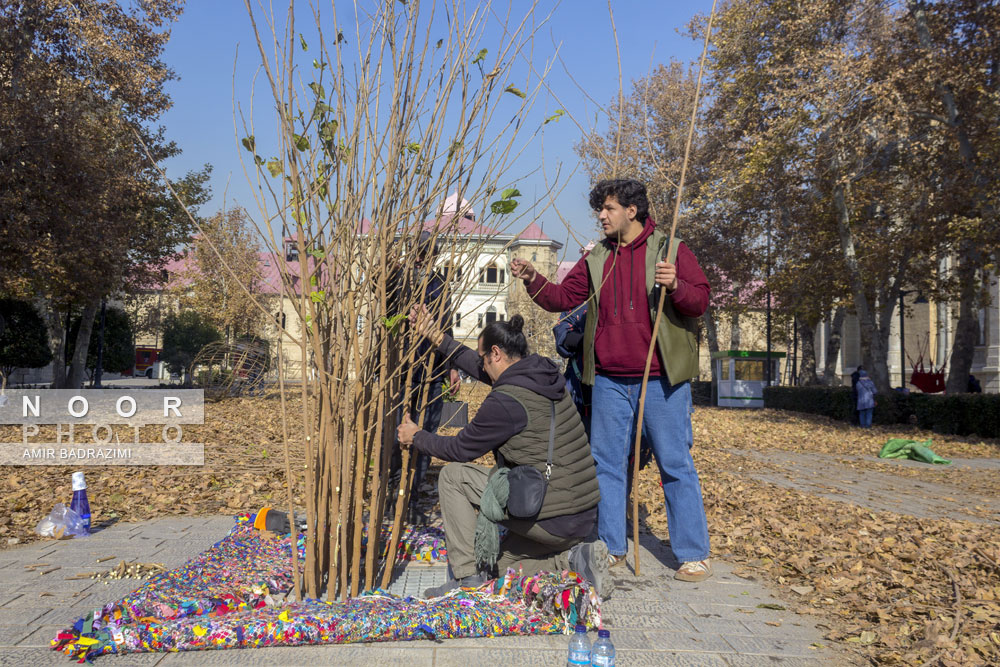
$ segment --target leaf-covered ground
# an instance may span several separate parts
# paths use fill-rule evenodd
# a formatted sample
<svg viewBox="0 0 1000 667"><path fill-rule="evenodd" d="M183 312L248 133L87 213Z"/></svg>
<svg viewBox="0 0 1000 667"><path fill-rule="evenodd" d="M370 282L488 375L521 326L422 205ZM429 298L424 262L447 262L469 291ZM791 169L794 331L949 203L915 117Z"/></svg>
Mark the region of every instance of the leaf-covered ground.
<svg viewBox="0 0 1000 667"><path fill-rule="evenodd" d="M881 664L921 664L931 659L947 665L1000 664L1000 526L996 513L972 507L981 497L1000 498L1000 479L995 471L895 464L871 459L888 437L933 439L933 450L947 458L1000 458L1000 442L937 435L902 427L865 430L820 418L789 413L698 408L694 414L695 458L701 477L715 556L740 565L739 574L768 581L796 612L817 615L830 640L855 650L859 658ZM205 467L86 467L94 523L141 520L164 515L225 513L287 503L280 403L276 398L255 398L208 404L205 425L185 427L184 440L206 443ZM904 511L874 511L852 501L851 496L824 496L758 479L797 470L783 465L783 458L817 453L836 479L861 480L878 472L907 483L928 483L947 490L947 501L980 518L980 522L941 518L917 518ZM36 540L32 527L58 502L69 502L71 467L0 467L5 489L0 498L0 548ZM646 527L662 540L668 538L662 495L652 468L645 469L638 486ZM483 386L462 388L474 411L484 393ZM0 426L0 442L19 442L20 429ZM291 435L298 433L295 401L289 405ZM292 464L301 470L301 450L292 451ZM160 435L152 430L142 440L157 440ZM433 485L435 468L427 479Z"/></svg>

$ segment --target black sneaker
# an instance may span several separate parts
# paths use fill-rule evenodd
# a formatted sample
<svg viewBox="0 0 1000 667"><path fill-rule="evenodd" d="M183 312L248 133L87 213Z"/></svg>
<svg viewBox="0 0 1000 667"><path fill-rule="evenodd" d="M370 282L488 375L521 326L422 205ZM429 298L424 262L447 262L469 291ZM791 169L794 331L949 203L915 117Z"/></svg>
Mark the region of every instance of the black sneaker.
<svg viewBox="0 0 1000 667"><path fill-rule="evenodd" d="M609 572L609 553L606 544L600 540L592 542L578 544L571 549L570 556L570 564L573 569L592 584L603 601L609 599L614 590L614 582Z"/></svg>
<svg viewBox="0 0 1000 667"><path fill-rule="evenodd" d="M459 579L450 579L440 586L429 588L424 591L424 598L427 599L440 597L456 589L466 587L478 587L486 583L489 580L481 574L475 574Z"/></svg>

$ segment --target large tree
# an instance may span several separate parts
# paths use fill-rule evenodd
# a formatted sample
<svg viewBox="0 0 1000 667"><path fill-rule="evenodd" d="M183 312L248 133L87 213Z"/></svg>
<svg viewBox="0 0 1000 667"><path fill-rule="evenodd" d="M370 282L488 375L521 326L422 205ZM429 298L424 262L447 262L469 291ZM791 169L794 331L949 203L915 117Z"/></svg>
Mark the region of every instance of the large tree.
<svg viewBox="0 0 1000 667"><path fill-rule="evenodd" d="M188 251L186 267L175 275L172 289L178 295L181 307L196 310L210 323L224 333L227 341L243 336L259 334L264 321L263 311L255 304L261 300L261 273L267 263L276 263L280 259L274 256L262 261L258 235L252 227L246 212L241 207L220 212L199 222L200 232L194 239Z"/></svg>
<svg viewBox="0 0 1000 667"><path fill-rule="evenodd" d="M0 260L6 269L0 279L8 290L45 301L51 347L56 358L64 358L66 312L74 307L82 309L82 318L68 377L63 364L54 364L54 386L78 386L82 379L94 317L102 297L120 289L174 251L174 246L188 235L188 221L166 197L157 171L149 163L142 144L148 146L155 161L178 152L159 130L148 128L170 105L163 85L174 75L159 58L170 32L164 28L180 14L181 0L157 0L125 5L113 0L25 0L0 4L0 70L7 78L0 91L0 187ZM198 183L200 175L192 175L189 181Z"/></svg>

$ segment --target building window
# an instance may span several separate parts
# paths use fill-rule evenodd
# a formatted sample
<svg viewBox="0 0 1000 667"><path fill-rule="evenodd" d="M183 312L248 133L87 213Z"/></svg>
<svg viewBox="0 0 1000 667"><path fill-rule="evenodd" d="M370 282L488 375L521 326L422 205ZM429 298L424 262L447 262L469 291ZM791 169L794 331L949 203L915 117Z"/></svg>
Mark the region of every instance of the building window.
<svg viewBox="0 0 1000 667"><path fill-rule="evenodd" d="M446 281L460 281L462 277L462 268L450 262L440 267L440 270L443 276Z"/></svg>
<svg viewBox="0 0 1000 667"><path fill-rule="evenodd" d="M500 271L499 269L499 283L504 285L505 281L505 270L501 269Z"/></svg>
<svg viewBox="0 0 1000 667"><path fill-rule="evenodd" d="M493 323L497 321L497 312L495 308L491 306L487 311L485 315L486 324L488 325Z"/></svg>
<svg viewBox="0 0 1000 667"><path fill-rule="evenodd" d="M495 262L492 262L482 270L481 275L480 282L491 284L503 283L503 277L501 277L502 271L499 270Z"/></svg>
<svg viewBox="0 0 1000 667"><path fill-rule="evenodd" d="M454 322L454 326L457 327L461 327L461 313L456 312L455 315Z"/></svg>
<svg viewBox="0 0 1000 667"><path fill-rule="evenodd" d="M478 321L477 328L482 328L483 326L483 315L479 313L478 317Z"/></svg>
<svg viewBox="0 0 1000 667"><path fill-rule="evenodd" d="M285 258L287 262L297 262L299 258L298 248L296 244L292 242L287 242L285 250Z"/></svg>
<svg viewBox="0 0 1000 667"><path fill-rule="evenodd" d="M987 310L983 308L978 311L978 318L977 346L985 346L987 343Z"/></svg>

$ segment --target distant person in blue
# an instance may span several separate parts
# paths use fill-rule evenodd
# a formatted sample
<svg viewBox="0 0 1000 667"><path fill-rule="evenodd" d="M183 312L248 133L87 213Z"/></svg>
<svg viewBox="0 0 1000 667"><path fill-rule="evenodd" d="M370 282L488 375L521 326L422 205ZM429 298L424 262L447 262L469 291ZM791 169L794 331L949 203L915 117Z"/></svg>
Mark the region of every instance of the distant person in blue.
<svg viewBox="0 0 1000 667"><path fill-rule="evenodd" d="M858 413L860 427L870 428L872 423L872 418L874 407L876 406L875 397L877 390L875 385L864 369L859 369L858 373L859 377L856 385L857 401L856 406Z"/></svg>
<svg viewBox="0 0 1000 667"><path fill-rule="evenodd" d="M557 353L568 360L564 374L567 390L569 391L585 427L589 440L591 406L590 387L581 383L581 375L583 364L583 348L582 343L587 312L587 302L575 309L561 313L553 332Z"/></svg>
<svg viewBox="0 0 1000 667"><path fill-rule="evenodd" d="M585 302L574 310L562 312L553 331L557 353L568 360L564 374L566 386L578 410L589 440L591 429L591 417L592 413L591 386L584 384L581 379L583 364L583 339L589 303ZM652 459L653 452L644 435L641 439L640 454L640 469L644 469ZM631 494L632 476L630 472L627 478L626 499ZM635 451L629 455L628 466L629 471L633 470Z"/></svg>

